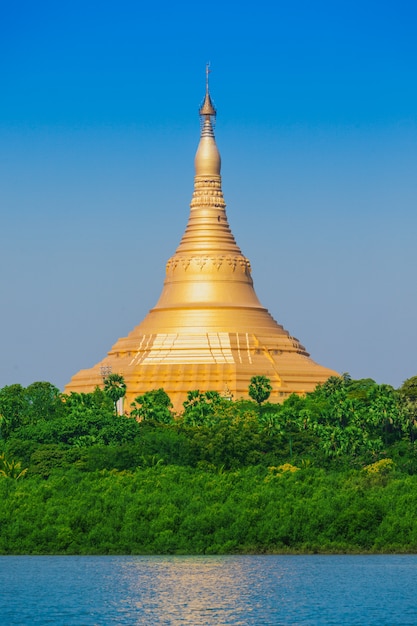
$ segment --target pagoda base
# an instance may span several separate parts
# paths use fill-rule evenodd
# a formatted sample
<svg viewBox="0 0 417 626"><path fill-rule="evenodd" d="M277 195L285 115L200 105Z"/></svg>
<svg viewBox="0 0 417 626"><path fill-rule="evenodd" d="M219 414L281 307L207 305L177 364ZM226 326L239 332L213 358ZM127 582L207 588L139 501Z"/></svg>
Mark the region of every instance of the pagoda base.
<svg viewBox="0 0 417 626"><path fill-rule="evenodd" d="M153 335L138 335L133 331L129 336L118 341L107 357L90 369L80 370L66 387L65 392L91 392L98 386L103 387L103 378L111 372L124 376L127 389L124 405L126 414L130 412L130 405L136 397L155 389L163 388L170 398L177 412L181 412L189 391L197 389L202 392L212 390L218 392L224 397L236 400L249 398L248 389L252 376L262 375L270 379L273 389L269 398L270 402L280 403L293 393L300 395L313 391L317 384L325 382L329 377L337 373L314 362L296 340L283 331L279 334L262 336L239 332L232 333L216 332L187 334L165 333Z"/></svg>

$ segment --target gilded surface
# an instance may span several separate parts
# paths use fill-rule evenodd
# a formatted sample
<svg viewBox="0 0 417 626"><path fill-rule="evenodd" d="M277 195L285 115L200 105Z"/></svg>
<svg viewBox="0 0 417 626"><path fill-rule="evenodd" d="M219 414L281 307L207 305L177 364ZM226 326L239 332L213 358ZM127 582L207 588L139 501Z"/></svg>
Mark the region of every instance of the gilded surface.
<svg viewBox="0 0 417 626"><path fill-rule="evenodd" d="M205 99L200 110L202 121L201 137L195 158L195 181L188 222L183 236L175 254L167 261L164 285L158 302L145 318L127 337L119 339L104 359L93 367L77 373L66 387L66 391L89 392L102 383L103 372L121 373L125 378L127 390L125 406L127 410L136 396L153 389L164 388L179 411L190 390L216 390L235 399L248 397L249 380L255 375L266 375L274 386L270 401L280 402L291 394L312 391L316 384L337 373L315 363L301 344L276 322L258 300L253 285L250 262L241 252L229 227L221 184L221 159L214 137L213 120L216 113L209 94L207 83Z"/></svg>

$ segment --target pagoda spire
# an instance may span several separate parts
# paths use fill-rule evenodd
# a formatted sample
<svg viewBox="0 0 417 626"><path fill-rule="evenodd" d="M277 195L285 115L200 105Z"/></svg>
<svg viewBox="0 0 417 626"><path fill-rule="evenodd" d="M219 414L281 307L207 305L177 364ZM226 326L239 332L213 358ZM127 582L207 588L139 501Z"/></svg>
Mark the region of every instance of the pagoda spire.
<svg viewBox="0 0 417 626"><path fill-rule="evenodd" d="M238 304L262 308L254 290L249 261L242 253L236 242L229 225L226 213L226 204L223 196L221 174L221 159L214 135L212 120L216 113L209 93L207 65L206 72L206 94L199 112L203 123L195 160L194 188L187 225L180 243L174 255L167 263L165 285L155 309L179 305L188 307L202 304L216 307L229 306L232 299Z"/></svg>
<svg viewBox="0 0 417 626"><path fill-rule="evenodd" d="M194 255L203 253L210 254L214 253L226 255L235 254L242 255L240 250L230 229L226 213L226 204L223 196L221 174L221 157L216 142L214 132L214 122L216 111L211 98L209 88L209 63L206 67L206 90L204 99L199 111L201 122L201 131L200 138L194 161L195 169L194 188L192 200L190 206L190 213L187 226L175 255L189 254ZM244 263L249 263L246 259Z"/></svg>

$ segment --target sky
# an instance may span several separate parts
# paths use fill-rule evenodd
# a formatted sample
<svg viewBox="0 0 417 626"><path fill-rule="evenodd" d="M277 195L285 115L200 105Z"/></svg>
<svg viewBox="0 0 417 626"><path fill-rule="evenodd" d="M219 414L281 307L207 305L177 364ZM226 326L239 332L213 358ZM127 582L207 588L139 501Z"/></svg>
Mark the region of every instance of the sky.
<svg viewBox="0 0 417 626"><path fill-rule="evenodd" d="M368 378L397 387L417 372L417 173L417 4L403 0L300 0L218 1L208 3L74 0L70 2L19 0L0 8L0 386L46 380L63 389L74 373L101 361L119 337L126 336L156 303L162 288L166 261L174 253L186 225L193 188L194 158L199 138L198 108L204 96L206 62L210 62L210 91L217 110L216 139L222 158L223 189L230 226L243 253L251 260L256 293L273 317L304 345L316 362L356 378Z"/></svg>

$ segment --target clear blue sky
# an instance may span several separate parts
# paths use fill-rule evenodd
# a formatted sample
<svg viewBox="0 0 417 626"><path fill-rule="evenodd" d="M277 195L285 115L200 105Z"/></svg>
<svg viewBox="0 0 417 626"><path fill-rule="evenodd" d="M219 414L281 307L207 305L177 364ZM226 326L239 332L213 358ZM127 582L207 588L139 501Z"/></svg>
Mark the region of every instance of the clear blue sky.
<svg viewBox="0 0 417 626"><path fill-rule="evenodd" d="M62 388L77 370L92 366L154 306L161 291L166 261L176 248L186 224L193 185L193 160L199 137L198 107L204 95L205 63L211 61L211 91L218 110L216 137L222 157L223 188L231 227L244 254L251 260L256 291L275 319L300 339L317 362L340 371L398 386L407 378L417 374L417 36L417 4L410 1L310 1L209 2L71 1L22 0L2 6L0 20L0 297L0 385L47 380Z"/></svg>

